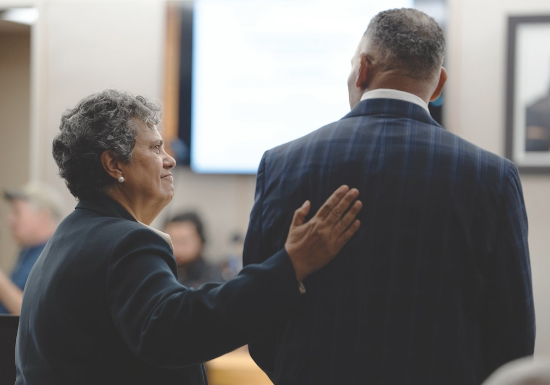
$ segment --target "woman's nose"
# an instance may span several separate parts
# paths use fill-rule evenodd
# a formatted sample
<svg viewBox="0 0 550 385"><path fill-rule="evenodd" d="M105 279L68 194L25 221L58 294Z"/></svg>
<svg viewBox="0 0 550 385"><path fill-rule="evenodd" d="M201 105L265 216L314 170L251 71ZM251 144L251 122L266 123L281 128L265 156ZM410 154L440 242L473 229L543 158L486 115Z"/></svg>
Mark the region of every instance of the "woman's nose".
<svg viewBox="0 0 550 385"><path fill-rule="evenodd" d="M170 169L174 168L176 164L176 160L171 156L168 154L166 154L164 161L164 168L169 169Z"/></svg>

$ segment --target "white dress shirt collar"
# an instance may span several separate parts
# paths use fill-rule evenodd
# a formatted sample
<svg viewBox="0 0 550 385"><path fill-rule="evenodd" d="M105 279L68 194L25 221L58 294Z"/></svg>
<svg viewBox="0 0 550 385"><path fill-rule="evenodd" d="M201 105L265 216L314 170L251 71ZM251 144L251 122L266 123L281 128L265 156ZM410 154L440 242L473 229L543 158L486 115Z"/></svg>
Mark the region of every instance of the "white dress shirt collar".
<svg viewBox="0 0 550 385"><path fill-rule="evenodd" d="M376 90L369 91L363 94L361 98L361 101L369 99L396 99L405 101L416 104L420 106L429 112L428 106L425 101L416 95L406 92L393 89L374 89Z"/></svg>

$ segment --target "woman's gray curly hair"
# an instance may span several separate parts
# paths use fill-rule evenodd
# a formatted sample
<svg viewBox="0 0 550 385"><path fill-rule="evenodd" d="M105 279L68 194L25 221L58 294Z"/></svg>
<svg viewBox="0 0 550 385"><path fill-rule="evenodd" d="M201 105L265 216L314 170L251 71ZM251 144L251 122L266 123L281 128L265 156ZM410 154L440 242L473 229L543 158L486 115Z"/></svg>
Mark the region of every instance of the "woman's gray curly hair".
<svg viewBox="0 0 550 385"><path fill-rule="evenodd" d="M105 90L82 99L75 107L64 112L61 119L60 132L54 139L52 153L60 171L60 176L65 179L66 184L73 196L80 200L96 196L105 195L106 188L116 182L104 169L101 162L101 154L105 151L111 151L117 159L129 164L139 128L134 124L134 119L138 119L148 124L158 125L160 121L161 113L160 105L142 96L135 96L129 93L112 90Z"/></svg>

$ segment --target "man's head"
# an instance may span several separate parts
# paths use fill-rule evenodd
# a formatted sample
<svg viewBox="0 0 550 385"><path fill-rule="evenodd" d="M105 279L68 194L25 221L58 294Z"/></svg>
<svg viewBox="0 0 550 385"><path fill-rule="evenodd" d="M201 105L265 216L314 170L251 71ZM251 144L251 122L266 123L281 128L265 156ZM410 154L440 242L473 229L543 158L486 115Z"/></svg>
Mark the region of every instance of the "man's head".
<svg viewBox="0 0 550 385"><path fill-rule="evenodd" d="M352 69L348 82L350 104L352 108L358 103L363 93L376 88L392 88L414 93L424 99L434 100L440 94L446 79L445 71L442 67L445 48L445 41L442 29L435 20L422 12L415 9L393 9L381 12L372 19L360 42L352 61Z"/></svg>
<svg viewBox="0 0 550 385"><path fill-rule="evenodd" d="M39 245L47 241L53 233L62 215L62 202L56 191L47 185L37 182L31 182L18 189L8 190L4 191L4 197L11 203L11 211L9 217L9 223L10 229L15 240L20 246L27 247Z"/></svg>

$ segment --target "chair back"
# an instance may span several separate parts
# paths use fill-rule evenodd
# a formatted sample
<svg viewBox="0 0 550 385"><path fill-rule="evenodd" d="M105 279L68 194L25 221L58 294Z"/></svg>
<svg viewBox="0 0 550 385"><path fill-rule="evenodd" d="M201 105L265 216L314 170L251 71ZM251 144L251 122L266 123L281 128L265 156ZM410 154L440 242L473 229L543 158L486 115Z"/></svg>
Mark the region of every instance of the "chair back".
<svg viewBox="0 0 550 385"><path fill-rule="evenodd" d="M15 382L16 373L15 368L15 344L19 321L19 316L9 315L0 315L0 385L13 385Z"/></svg>

